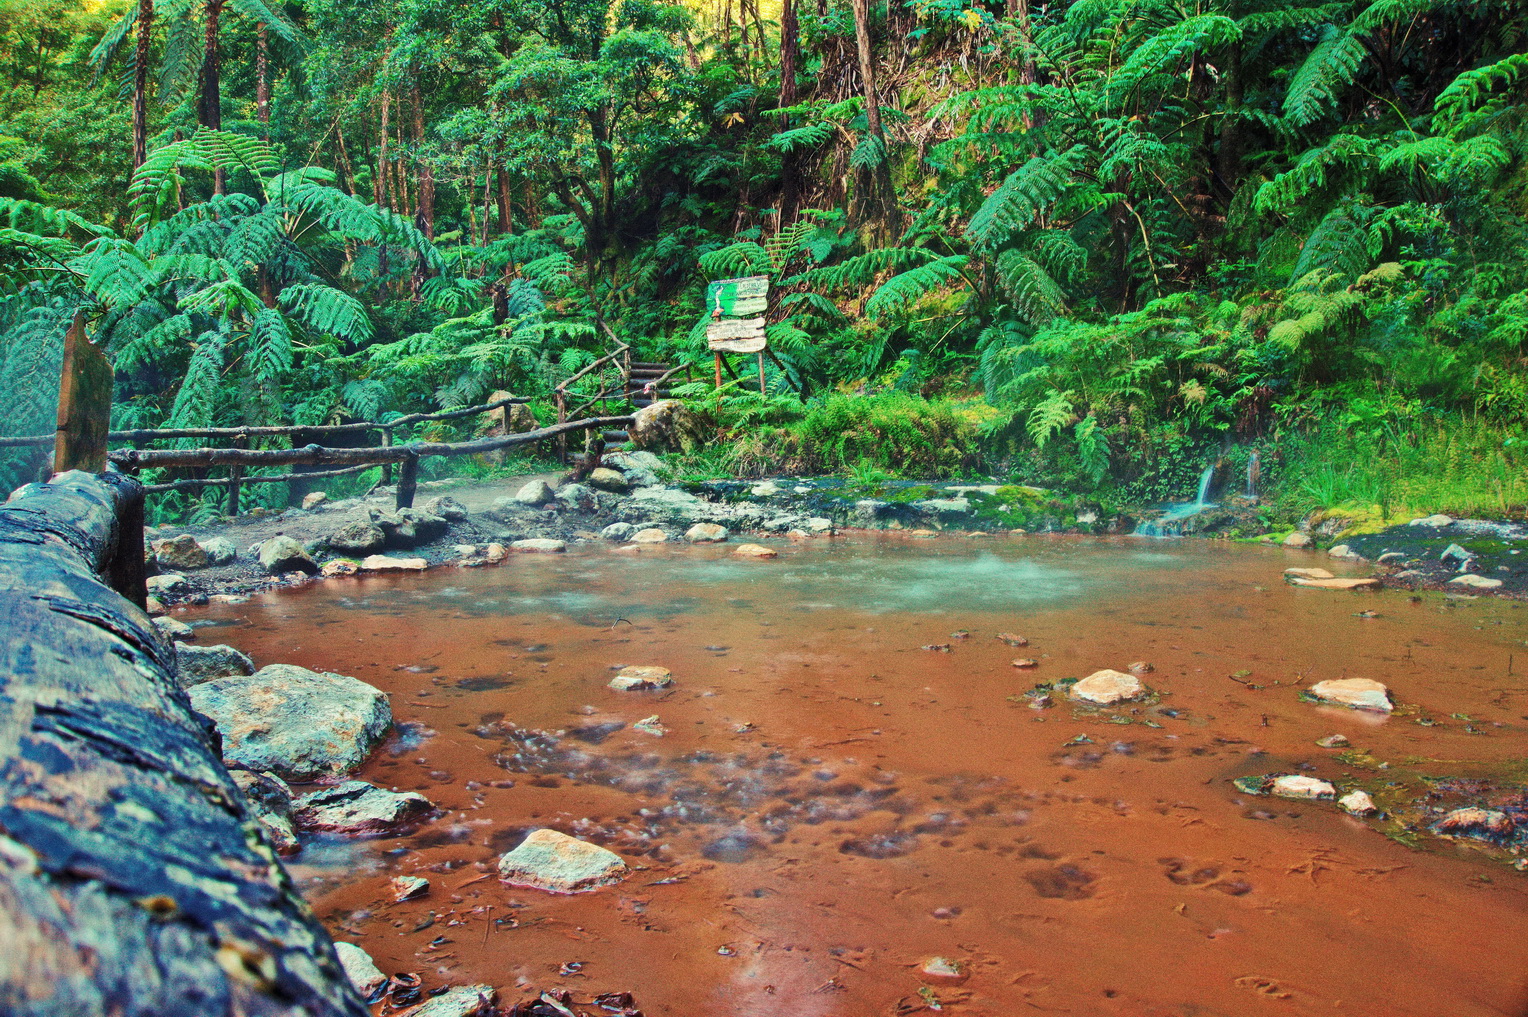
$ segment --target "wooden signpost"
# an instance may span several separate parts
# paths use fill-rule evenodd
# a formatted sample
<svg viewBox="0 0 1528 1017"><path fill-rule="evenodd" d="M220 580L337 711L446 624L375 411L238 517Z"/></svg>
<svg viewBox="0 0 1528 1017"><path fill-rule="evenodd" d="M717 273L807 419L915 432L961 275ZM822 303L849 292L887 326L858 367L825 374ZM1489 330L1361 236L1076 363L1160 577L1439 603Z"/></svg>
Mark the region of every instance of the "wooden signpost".
<svg viewBox="0 0 1528 1017"><path fill-rule="evenodd" d="M714 352L717 389L722 385L723 353L755 353L758 358L759 385L761 394L765 394L764 355L767 345L763 313L767 308L769 281L767 275L714 281L708 287L706 304L712 319L707 328L708 348Z"/></svg>
<svg viewBox="0 0 1528 1017"><path fill-rule="evenodd" d="M78 469L90 473L102 473L106 469L110 415L113 387L113 368L101 350L86 337L84 310L76 314L65 340L55 443L54 473Z"/></svg>

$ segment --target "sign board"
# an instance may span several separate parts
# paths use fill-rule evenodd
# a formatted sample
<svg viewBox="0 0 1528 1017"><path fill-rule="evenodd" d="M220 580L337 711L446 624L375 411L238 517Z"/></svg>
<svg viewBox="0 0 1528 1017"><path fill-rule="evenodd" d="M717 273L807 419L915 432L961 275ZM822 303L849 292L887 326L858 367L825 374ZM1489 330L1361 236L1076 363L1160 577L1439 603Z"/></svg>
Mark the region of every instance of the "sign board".
<svg viewBox="0 0 1528 1017"><path fill-rule="evenodd" d="M746 317L760 315L766 310L769 285L768 276L755 276L714 281L708 285L706 304L707 313L711 318Z"/></svg>
<svg viewBox="0 0 1528 1017"><path fill-rule="evenodd" d="M82 310L76 316L66 336L57 419L54 466L55 473L76 469L94 473L104 472L106 467L111 404L113 391L113 368L101 350L86 338L85 316Z"/></svg>
<svg viewBox="0 0 1528 1017"><path fill-rule="evenodd" d="M762 317L748 319L712 321L707 326L708 347L711 351L741 353L759 352L766 348L765 325Z"/></svg>

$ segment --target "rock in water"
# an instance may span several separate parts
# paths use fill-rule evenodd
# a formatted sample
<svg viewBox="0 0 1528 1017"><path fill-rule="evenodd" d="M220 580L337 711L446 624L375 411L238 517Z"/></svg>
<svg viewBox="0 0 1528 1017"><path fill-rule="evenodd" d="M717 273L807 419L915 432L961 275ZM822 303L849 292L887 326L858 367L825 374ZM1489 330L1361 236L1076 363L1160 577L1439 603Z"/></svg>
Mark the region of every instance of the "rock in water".
<svg viewBox="0 0 1528 1017"><path fill-rule="evenodd" d="M1351 815L1364 816L1374 813L1377 809L1370 795L1360 790L1355 790L1338 799L1338 805Z"/></svg>
<svg viewBox="0 0 1528 1017"><path fill-rule="evenodd" d="M375 553L383 548L387 537L379 527L364 521L355 521L330 534L325 541L329 549L338 554L363 556Z"/></svg>
<svg viewBox="0 0 1528 1017"><path fill-rule="evenodd" d="M507 883L561 893L582 892L618 883L629 869L620 856L606 849L549 829L538 829L529 834L519 846L502 856L499 862L500 877Z"/></svg>
<svg viewBox="0 0 1528 1017"><path fill-rule="evenodd" d="M1335 578L1334 574L1324 569L1318 568L1290 568L1283 571L1287 582L1294 579L1317 580L1326 580Z"/></svg>
<svg viewBox="0 0 1528 1017"><path fill-rule="evenodd" d="M1324 703L1346 706L1357 709L1388 713L1393 712L1393 705L1388 695L1388 688L1380 682L1364 678L1353 678L1321 681L1310 687L1308 691L1310 696Z"/></svg>
<svg viewBox="0 0 1528 1017"><path fill-rule="evenodd" d="M609 683L609 687L621 691L640 691L668 687L674 683L670 670L656 666L629 666L621 670Z"/></svg>
<svg viewBox="0 0 1528 1017"><path fill-rule="evenodd" d="M697 523L688 529L685 534L685 539L693 543L725 542L729 536L729 532L725 527L712 523Z"/></svg>
<svg viewBox="0 0 1528 1017"><path fill-rule="evenodd" d="M420 557L404 558L376 554L365 557L359 564L359 572L423 571L429 567L427 559Z"/></svg>
<svg viewBox="0 0 1528 1017"><path fill-rule="evenodd" d="M414 792L401 793L389 791L363 781L352 780L305 795L294 802L294 814L299 826L306 830L356 837L389 833L399 826L427 814L433 807L429 800Z"/></svg>
<svg viewBox="0 0 1528 1017"><path fill-rule="evenodd" d="M163 568L174 571L190 571L208 567L212 563L206 549L189 534L183 534L173 538L153 542L152 546L156 562Z"/></svg>
<svg viewBox="0 0 1528 1017"><path fill-rule="evenodd" d="M387 695L372 686L348 676L313 671L293 665L278 664L264 667L253 675L215 679L188 689L192 707L212 720L223 738L224 761L254 770L272 772L288 780L304 781L346 773L359 767L393 723Z"/></svg>
<svg viewBox="0 0 1528 1017"><path fill-rule="evenodd" d="M625 522L613 522L600 531L601 538L610 541L628 541L638 530L633 524Z"/></svg>
<svg viewBox="0 0 1528 1017"><path fill-rule="evenodd" d="M560 539L542 538L530 538L513 541L510 546L516 551L528 553L557 553L566 551L566 542Z"/></svg>
<svg viewBox="0 0 1528 1017"><path fill-rule="evenodd" d="M189 640L195 638L195 628L177 619L166 617L157 617L153 619L153 624L160 633L173 641Z"/></svg>
<svg viewBox="0 0 1528 1017"><path fill-rule="evenodd" d="M336 941L335 948L340 964L350 982L366 1002L374 1002L381 994L391 980L377 966L369 954L360 947L350 943Z"/></svg>
<svg viewBox="0 0 1528 1017"><path fill-rule="evenodd" d="M1304 533L1296 532L1288 535L1282 542L1283 546L1294 548L1311 548L1314 544L1314 539L1309 535Z"/></svg>
<svg viewBox="0 0 1528 1017"><path fill-rule="evenodd" d="M1382 585L1379 580L1372 578L1343 578L1307 579L1290 576L1286 579L1293 585L1301 587L1345 591L1360 591L1379 590Z"/></svg>
<svg viewBox="0 0 1528 1017"><path fill-rule="evenodd" d="M640 409L628 431L632 443L639 449L650 450L674 449L688 453L701 446L706 439L705 429L697 416L678 400L660 400Z"/></svg>
<svg viewBox="0 0 1528 1017"><path fill-rule="evenodd" d="M497 992L489 985L454 986L444 993L429 1000L415 1009L407 1011L408 1017L481 1017L493 1012L493 1004Z"/></svg>
<svg viewBox="0 0 1528 1017"><path fill-rule="evenodd" d="M778 551L755 543L746 543L737 546L732 552L733 555L757 558L778 558Z"/></svg>
<svg viewBox="0 0 1528 1017"><path fill-rule="evenodd" d="M514 497L515 501L525 505L538 506L545 504L554 500L555 496L549 485L543 480L537 479L527 483L518 490Z"/></svg>
<svg viewBox="0 0 1528 1017"><path fill-rule="evenodd" d="M1101 705L1109 705L1138 698L1146 694L1145 686L1133 675L1109 669L1103 669L1073 684L1068 691L1068 698Z"/></svg>
<svg viewBox="0 0 1528 1017"><path fill-rule="evenodd" d="M626 476L617 470L606 467L599 467L590 472L587 478L589 485L600 490L619 494L623 494L629 491L632 485Z"/></svg>
<svg viewBox="0 0 1528 1017"><path fill-rule="evenodd" d="M669 541L668 534L662 529L654 527L639 530L631 535L631 542L639 544L655 544Z"/></svg>
<svg viewBox="0 0 1528 1017"><path fill-rule="evenodd" d="M276 775L245 770L232 770L231 775L247 799L253 814L269 837L278 855L288 856L296 853L301 849L294 823L291 795L289 786Z"/></svg>
<svg viewBox="0 0 1528 1017"><path fill-rule="evenodd" d="M260 565L270 574L277 575L297 571L313 574L319 569L300 542L288 535L277 535L259 545L257 555Z"/></svg>
<svg viewBox="0 0 1528 1017"><path fill-rule="evenodd" d="M1285 774L1274 778L1269 790L1276 796L1294 799L1321 800L1330 800L1336 797L1336 788L1327 781L1305 776Z"/></svg>
<svg viewBox="0 0 1528 1017"><path fill-rule="evenodd" d="M925 961L919 970L926 978L948 981L959 981L964 979L965 975L959 962L940 956L936 956Z"/></svg>
<svg viewBox="0 0 1528 1017"><path fill-rule="evenodd" d="M1449 585L1482 590L1500 588L1503 584L1502 580L1471 574L1465 574L1449 580Z"/></svg>
<svg viewBox="0 0 1528 1017"><path fill-rule="evenodd" d="M1451 811L1432 826L1433 832L1443 836L1483 840L1501 843L1511 838L1516 830L1516 822L1504 812L1476 807L1466 807Z"/></svg>
<svg viewBox="0 0 1528 1017"><path fill-rule="evenodd" d="M232 646L218 645L203 647L180 642L175 643L178 681L184 688L206 681L224 677L252 675L255 670L252 660L246 655Z"/></svg>

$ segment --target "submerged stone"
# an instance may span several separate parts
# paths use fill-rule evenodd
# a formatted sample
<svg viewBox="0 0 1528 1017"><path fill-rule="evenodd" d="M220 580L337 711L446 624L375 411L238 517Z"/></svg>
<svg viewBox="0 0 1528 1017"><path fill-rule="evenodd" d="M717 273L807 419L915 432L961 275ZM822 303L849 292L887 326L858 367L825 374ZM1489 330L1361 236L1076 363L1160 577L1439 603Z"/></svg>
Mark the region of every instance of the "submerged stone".
<svg viewBox="0 0 1528 1017"><path fill-rule="evenodd" d="M1290 568L1283 571L1288 580L1298 579L1315 580L1325 580L1335 578L1334 574L1325 569L1317 568Z"/></svg>
<svg viewBox="0 0 1528 1017"><path fill-rule="evenodd" d="M942 956L936 956L926 960L920 967L920 971L926 978L954 981L963 979L965 974L958 962Z"/></svg>
<svg viewBox="0 0 1528 1017"><path fill-rule="evenodd" d="M502 856L498 866L501 879L510 884L559 893L583 892L619 883L629 869L620 856L606 849L549 829L539 829L530 833L519 846Z"/></svg>
<svg viewBox="0 0 1528 1017"><path fill-rule="evenodd" d="M544 538L531 538L513 541L510 546L516 551L526 553L558 553L566 551L566 542L560 539Z"/></svg>
<svg viewBox="0 0 1528 1017"><path fill-rule="evenodd" d="M1387 687L1380 682L1365 678L1322 680L1308 689L1310 696L1320 702L1377 712L1390 713L1393 709Z"/></svg>
<svg viewBox="0 0 1528 1017"><path fill-rule="evenodd" d="M1067 692L1069 698L1099 705L1109 705L1138 698L1146 693L1145 686L1133 675L1109 669L1103 669L1073 684Z"/></svg>
<svg viewBox="0 0 1528 1017"><path fill-rule="evenodd" d="M1346 578L1306 579L1292 576L1287 579L1292 585L1308 588L1344 591L1360 591L1379 590L1382 585L1379 580L1372 578Z"/></svg>

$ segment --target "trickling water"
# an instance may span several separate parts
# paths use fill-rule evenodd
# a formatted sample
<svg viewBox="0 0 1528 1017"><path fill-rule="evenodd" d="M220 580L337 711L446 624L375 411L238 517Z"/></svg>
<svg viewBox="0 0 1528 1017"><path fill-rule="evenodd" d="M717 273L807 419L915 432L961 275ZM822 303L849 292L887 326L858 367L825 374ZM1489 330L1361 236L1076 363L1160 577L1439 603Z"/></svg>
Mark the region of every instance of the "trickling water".
<svg viewBox="0 0 1528 1017"><path fill-rule="evenodd" d="M1144 522L1135 530L1135 535L1160 537L1182 535L1184 522L1214 505L1207 501L1216 467L1212 464L1202 472L1194 502L1171 505L1163 516L1157 519Z"/></svg>

